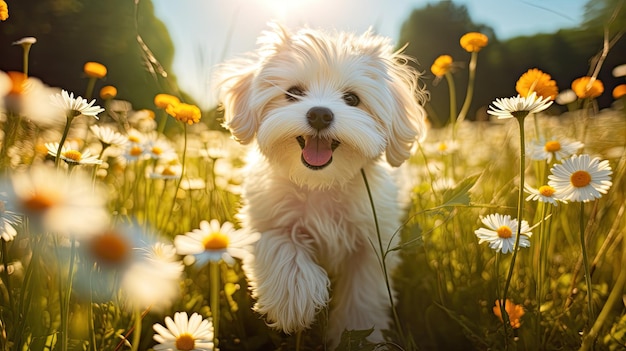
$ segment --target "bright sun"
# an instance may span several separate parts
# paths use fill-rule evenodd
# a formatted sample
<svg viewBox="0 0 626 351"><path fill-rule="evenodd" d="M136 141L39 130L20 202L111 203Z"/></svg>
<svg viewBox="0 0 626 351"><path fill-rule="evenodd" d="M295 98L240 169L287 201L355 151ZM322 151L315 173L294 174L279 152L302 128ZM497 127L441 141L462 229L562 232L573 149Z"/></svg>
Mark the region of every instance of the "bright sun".
<svg viewBox="0 0 626 351"><path fill-rule="evenodd" d="M295 16L306 13L311 10L315 11L316 10L311 6L321 1L317 0L255 0L271 12L275 19L282 20L287 20L290 16Z"/></svg>

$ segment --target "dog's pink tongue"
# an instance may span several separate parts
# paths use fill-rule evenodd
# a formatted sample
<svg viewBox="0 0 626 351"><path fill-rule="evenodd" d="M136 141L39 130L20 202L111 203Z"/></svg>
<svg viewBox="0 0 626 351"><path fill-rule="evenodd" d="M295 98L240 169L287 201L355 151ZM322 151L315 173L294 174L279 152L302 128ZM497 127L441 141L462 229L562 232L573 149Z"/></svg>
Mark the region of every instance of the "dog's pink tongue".
<svg viewBox="0 0 626 351"><path fill-rule="evenodd" d="M328 163L332 156L332 150L331 148L332 140L323 138L315 137L311 137L306 140L305 145L302 152L304 158L307 163L313 166L322 166Z"/></svg>

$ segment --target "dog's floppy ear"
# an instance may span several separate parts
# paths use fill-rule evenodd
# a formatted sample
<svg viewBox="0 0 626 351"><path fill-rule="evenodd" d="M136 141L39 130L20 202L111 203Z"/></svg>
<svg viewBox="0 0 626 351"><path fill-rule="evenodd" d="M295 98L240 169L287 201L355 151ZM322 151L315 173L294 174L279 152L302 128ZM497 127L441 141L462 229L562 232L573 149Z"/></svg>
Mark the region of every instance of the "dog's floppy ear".
<svg viewBox="0 0 626 351"><path fill-rule="evenodd" d="M271 56L276 54L289 40L289 34L286 29L277 24L269 23L270 30L266 31L258 40L259 47L256 52L245 58L234 59L223 64L219 67L215 77L224 112L224 127L230 130L234 138L242 144L250 143L255 136L260 120L259 112L262 106L258 106L259 101L254 100L253 94L256 75L266 60Z"/></svg>
<svg viewBox="0 0 626 351"><path fill-rule="evenodd" d="M392 116L391 125L388 132L388 141L386 151L386 158L388 163L395 167L400 166L403 162L409 158L414 143L423 140L427 131L425 120L426 114L421 104L426 100L427 95L419 85L419 73L413 68L407 64L408 58L397 51L394 55L394 63L390 68L391 81L389 85L394 101L392 108Z"/></svg>
<svg viewBox="0 0 626 351"><path fill-rule="evenodd" d="M251 142L255 135L258 125L258 117L256 111L252 110L250 105L251 95L251 87L255 75L257 63L250 60L238 59L226 63L220 67L216 78L224 113L224 119L223 126L230 130L234 138L243 144Z"/></svg>

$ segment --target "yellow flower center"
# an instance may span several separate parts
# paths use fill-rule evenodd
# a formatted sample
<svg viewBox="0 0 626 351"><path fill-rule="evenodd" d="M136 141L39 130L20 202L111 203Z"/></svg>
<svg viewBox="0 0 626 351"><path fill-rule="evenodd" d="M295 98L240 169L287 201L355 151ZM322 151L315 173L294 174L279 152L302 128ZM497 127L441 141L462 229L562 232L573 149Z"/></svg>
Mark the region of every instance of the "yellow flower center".
<svg viewBox="0 0 626 351"><path fill-rule="evenodd" d="M69 150L67 151L62 153L62 156L70 161L79 162L80 162L82 158L82 154L80 151L74 150Z"/></svg>
<svg viewBox="0 0 626 351"><path fill-rule="evenodd" d="M214 232L207 236L203 240L203 245L206 251L210 250L214 251L226 249L229 244L229 240L228 236L220 232Z"/></svg>
<svg viewBox="0 0 626 351"><path fill-rule="evenodd" d="M438 150L441 152L443 152L447 150L448 148L447 144L444 143L440 143L438 146Z"/></svg>
<svg viewBox="0 0 626 351"><path fill-rule="evenodd" d="M42 212L52 207L57 203L59 198L59 194L54 193L50 192L38 192L33 194L28 198L23 201L22 205L26 211L35 212Z"/></svg>
<svg viewBox="0 0 626 351"><path fill-rule="evenodd" d="M134 157L137 157L141 155L143 151L143 149L139 146L134 146L129 150L129 154Z"/></svg>
<svg viewBox="0 0 626 351"><path fill-rule="evenodd" d="M555 190L553 187L546 185L539 187L539 193L543 196L548 197L552 197L555 192Z"/></svg>
<svg viewBox="0 0 626 351"><path fill-rule="evenodd" d="M163 150L162 148L157 146L153 146L151 150L152 153L158 156L159 154L160 156L163 152Z"/></svg>
<svg viewBox="0 0 626 351"><path fill-rule="evenodd" d="M558 141L554 140L555 141L549 141L545 143L544 147L545 151L550 152L556 152L560 150L561 150L561 145Z"/></svg>
<svg viewBox="0 0 626 351"><path fill-rule="evenodd" d="M99 263L107 265L118 265L125 262L129 256L132 249L127 240L118 233L114 231L101 234L93 240L90 247L93 258Z"/></svg>
<svg viewBox="0 0 626 351"><path fill-rule="evenodd" d="M583 170L579 170L571 174L570 181L573 186L578 188L587 186L591 181L591 175L587 172Z"/></svg>
<svg viewBox="0 0 626 351"><path fill-rule="evenodd" d="M7 76L8 75L10 79L12 84L11 89L8 94L13 95L20 95L23 93L25 84L27 79L27 77L24 73L20 72L11 71L7 72Z"/></svg>
<svg viewBox="0 0 626 351"><path fill-rule="evenodd" d="M135 135L129 135L128 137L128 141L134 143L139 143L141 141L139 136Z"/></svg>
<svg viewBox="0 0 626 351"><path fill-rule="evenodd" d="M194 349L195 347L195 340L192 335L191 335L187 333L183 333L178 336L176 340L175 345L176 349L182 351L189 351Z"/></svg>
<svg viewBox="0 0 626 351"><path fill-rule="evenodd" d="M161 174L164 176L172 176L176 175L176 172L170 167L166 167L162 170Z"/></svg>
<svg viewBox="0 0 626 351"><path fill-rule="evenodd" d="M497 236L503 239L507 239L512 237L512 230L507 226L501 226L496 230Z"/></svg>

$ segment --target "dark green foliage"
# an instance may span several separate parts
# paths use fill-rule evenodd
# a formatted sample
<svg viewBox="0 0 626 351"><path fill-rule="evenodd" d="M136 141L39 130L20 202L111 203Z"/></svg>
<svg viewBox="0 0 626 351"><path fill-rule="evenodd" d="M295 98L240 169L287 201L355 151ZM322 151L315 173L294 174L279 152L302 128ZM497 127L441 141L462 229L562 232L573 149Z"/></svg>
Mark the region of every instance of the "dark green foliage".
<svg viewBox="0 0 626 351"><path fill-rule="evenodd" d="M459 46L459 37L468 32L477 31L489 36L489 44L479 52L474 96L468 118L473 120L486 118L485 108L497 97L507 97L516 95L515 86L517 79L530 68L537 68L551 75L561 90L569 89L572 81L579 77L590 74L589 69L592 60L603 48L604 26L608 24L610 40L626 27L626 8L619 8L620 0L589 2L583 26L578 28L562 29L555 33L513 38L501 42L492 28L472 21L464 5L457 5L450 1L442 1L413 11L402 26L399 45L410 44L405 52L416 58L417 68L422 72L427 88L431 93L431 105L430 118L435 126L442 125L448 120L449 102L448 86L444 80L437 82L430 70L430 66L438 56L448 53L459 66L453 75L456 84L457 106L462 105L467 85L467 66L470 55ZM626 51L626 41L618 40L609 53L598 77L605 85L605 92L597 101L602 108L612 103L611 90L617 85L623 83L623 79L611 76L612 67L625 63ZM614 22L609 20L616 11Z"/></svg>
<svg viewBox="0 0 626 351"><path fill-rule="evenodd" d="M157 93L164 92L178 95L174 77L164 78L159 72L151 73L144 52L138 42L138 34L165 71L169 73L173 58L174 47L164 24L155 17L152 2L148 0L137 1L137 8L133 0L108 0L104 1L86 0L22 0L10 2L10 18L0 25L0 45L3 49L0 58L0 71L22 71L22 48L10 44L24 37L33 36L38 40L30 50L29 75L39 78L47 85L61 87L80 96L85 96L87 80L83 72L84 63L90 61L100 62L108 68L107 78L97 82L93 97L98 97L98 91L104 85L115 85L118 90L118 99L131 101L136 109L154 107L153 98Z"/></svg>

